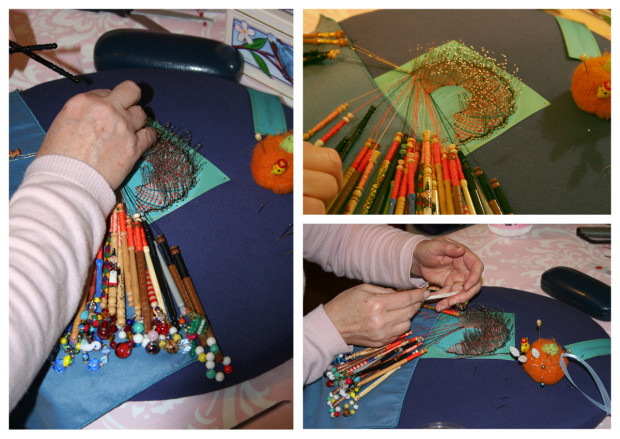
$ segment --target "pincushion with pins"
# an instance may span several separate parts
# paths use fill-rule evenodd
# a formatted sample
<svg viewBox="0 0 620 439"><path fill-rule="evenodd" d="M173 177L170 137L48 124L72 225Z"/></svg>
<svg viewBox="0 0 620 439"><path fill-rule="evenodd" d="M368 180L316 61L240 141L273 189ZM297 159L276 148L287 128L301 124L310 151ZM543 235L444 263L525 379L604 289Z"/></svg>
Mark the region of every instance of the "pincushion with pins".
<svg viewBox="0 0 620 439"><path fill-rule="evenodd" d="M523 363L523 369L533 380L543 385L551 385L557 383L565 376L560 364L563 360L567 366L568 359L561 359L564 350L558 345L554 339L538 339L531 344L531 349L525 354L527 361Z"/></svg>
<svg viewBox="0 0 620 439"><path fill-rule="evenodd" d="M564 370L561 365L562 360L567 367L569 361L561 356L566 351L553 339L540 338L540 330L542 322L539 318L537 324L539 335L539 339L530 344L527 337L521 338L521 348L520 350L515 347L510 347L512 355L517 358L522 365L524 370L531 378L542 386L555 384L561 380L565 374Z"/></svg>
<svg viewBox="0 0 620 439"><path fill-rule="evenodd" d="M594 114L600 118L605 119L611 119L611 54L607 53L601 56L588 58L584 55L581 56L582 63L576 68L573 74L571 89L573 98L578 107L584 111Z"/></svg>
<svg viewBox="0 0 620 439"><path fill-rule="evenodd" d="M251 166L252 174L255 180L259 185L276 193L283 195L292 192L293 188L293 136L292 132L272 135L261 136L257 134L258 143L255 147L252 159Z"/></svg>

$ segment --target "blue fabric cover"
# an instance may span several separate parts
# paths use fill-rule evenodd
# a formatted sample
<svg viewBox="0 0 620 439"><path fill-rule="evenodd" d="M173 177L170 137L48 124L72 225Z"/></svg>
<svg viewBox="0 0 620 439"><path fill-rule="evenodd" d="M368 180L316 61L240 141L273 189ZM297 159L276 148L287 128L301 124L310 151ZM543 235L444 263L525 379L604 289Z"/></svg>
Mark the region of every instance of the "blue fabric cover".
<svg viewBox="0 0 620 439"><path fill-rule="evenodd" d="M251 379L283 363L293 356L293 255L288 253L293 249L293 235L277 240L293 220L293 194L282 196L258 186L252 178L250 165L253 149L256 143L249 95L245 87L231 81L197 73L160 70L110 70L90 75L77 85L64 79L40 85L23 92L22 96L45 131L67 99L76 93L97 88L112 88L124 80L131 79L140 85L143 91L142 103L154 120L192 131L194 143L202 143L200 152L232 180L210 191L156 222L156 226L164 232L170 245L178 245L224 354L232 358L233 373L220 383L206 378L204 364L196 362L189 364L186 358L161 352L154 358L145 358L142 364L136 354L123 361L111 354L110 363L97 372L91 373L88 381L77 389L91 394L90 404L101 414L130 398L134 400L159 400L199 394L216 390ZM45 364L40 379L56 381L59 386L54 392L60 400L75 398L75 407L80 407L69 369L59 376ZM40 383L36 382L14 412L14 418L19 418L30 411ZM292 128L292 109L284 108L287 125ZM116 393L108 398L101 389L107 386L116 389ZM126 368L126 374L114 374L113 363ZM141 373L149 377L147 381L135 382L131 377ZM59 413L51 413L56 419L45 424L50 427L61 421ZM87 418L97 417L89 408ZM79 409L75 408L66 416L74 416ZM78 420L72 427L83 425Z"/></svg>
<svg viewBox="0 0 620 439"><path fill-rule="evenodd" d="M391 428L396 427L402 406L402 402L409 386L416 383L410 383L419 358L407 363L359 401L359 410L353 416L345 417L331 418L326 403L329 392L334 389L326 386L327 379L324 377L304 388L304 428ZM412 322L411 328L413 332L412 336L424 336L430 331L436 321L434 317L435 312L423 309ZM356 351L363 348L355 348Z"/></svg>
<svg viewBox="0 0 620 439"><path fill-rule="evenodd" d="M554 385L542 387L531 379L522 369L518 362L468 359L459 360L429 359L421 358L414 376L415 392L408 392L404 400L398 428L413 428L433 422L451 423L468 428L593 428L604 419L605 413L593 405L565 379ZM507 288L484 287L471 305L482 303L515 314L515 329L516 341L526 336L530 341L538 339L536 320L542 319L541 336L547 338L555 338L559 344L564 345L582 341L609 337L603 329L587 315L569 305L547 297ZM571 363L568 367L571 375L579 387L592 397L601 400L593 380L579 365ZM597 373L607 389L611 393L611 356L601 356L587 360Z"/></svg>
<svg viewBox="0 0 620 439"><path fill-rule="evenodd" d="M63 429L84 427L118 405L132 397L136 392L140 392L166 376L183 368L196 360L185 354L169 354L162 350L158 355L150 355L142 348L134 348L129 358L121 359L111 352L108 363L92 373L81 361L80 354L76 355L74 364L61 373L52 371L47 374L38 391L35 407L25 424L27 428L44 428ZM91 352L90 357L97 360L102 356L101 352ZM61 352L58 358L62 358L64 353Z"/></svg>
<svg viewBox="0 0 620 439"><path fill-rule="evenodd" d="M413 367L398 371L367 396L360 401L360 409L353 417L329 419L324 379L304 388L304 428L418 428L436 423L467 428L593 428L603 420L605 413L593 405L565 379L552 386L541 387L524 372L517 361L500 361L492 359L430 359L423 356ZM516 315L515 334L517 340L526 335L531 341L538 337L536 319L542 319L542 337L555 338L560 345L601 338L608 339L606 332L588 316L559 301L526 292L496 287L485 287L469 306L484 304ZM595 384L585 370L575 363L571 363L568 370L577 385L595 400L602 400ZM611 362L609 354L587 360L600 377L606 388L610 391ZM412 326L419 325L420 317L415 318Z"/></svg>
<svg viewBox="0 0 620 439"><path fill-rule="evenodd" d="M24 174L28 166L34 158L29 156L37 152L45 136L45 132L24 101L17 90L9 94L9 149L14 150L18 147L21 151L21 156L14 159L9 159L9 198L11 197L23 179Z"/></svg>

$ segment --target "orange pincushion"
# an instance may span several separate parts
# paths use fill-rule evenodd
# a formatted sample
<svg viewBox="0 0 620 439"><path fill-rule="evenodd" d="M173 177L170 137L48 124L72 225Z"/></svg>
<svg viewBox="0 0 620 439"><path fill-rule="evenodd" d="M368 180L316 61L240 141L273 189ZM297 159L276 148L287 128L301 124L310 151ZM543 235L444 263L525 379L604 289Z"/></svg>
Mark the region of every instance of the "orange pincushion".
<svg viewBox="0 0 620 439"><path fill-rule="evenodd" d="M523 367L527 374L535 381L544 385L551 385L556 383L564 377L564 373L560 365L560 357L564 350L556 343L555 339L539 339L531 344L531 349L526 353L527 361L523 363ZM533 350L537 350L539 354L538 358L534 357ZM569 360L563 359L567 366Z"/></svg>
<svg viewBox="0 0 620 439"><path fill-rule="evenodd" d="M252 174L257 184L278 194L287 194L293 191L293 152L292 147L293 143L292 130L291 132L274 135L267 135L259 141L254 150L251 165Z"/></svg>
<svg viewBox="0 0 620 439"><path fill-rule="evenodd" d="M607 119L611 118L611 54L606 54L602 56L589 58L582 57L582 63L575 69L572 80L571 90L573 98L578 107L584 111L597 115L600 118Z"/></svg>

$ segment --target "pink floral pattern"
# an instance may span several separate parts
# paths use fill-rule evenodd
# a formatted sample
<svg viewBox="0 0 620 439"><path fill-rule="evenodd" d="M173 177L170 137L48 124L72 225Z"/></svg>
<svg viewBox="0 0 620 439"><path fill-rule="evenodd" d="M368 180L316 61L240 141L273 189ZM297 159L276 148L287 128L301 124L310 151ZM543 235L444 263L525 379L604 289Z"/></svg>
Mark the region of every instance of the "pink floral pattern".
<svg viewBox="0 0 620 439"><path fill-rule="evenodd" d="M153 429L168 428L183 429L228 429L282 401L288 401L252 424L248 424L247 428L292 428L293 388L293 359L282 365L252 380L221 390L206 394L163 401L128 402L123 404L89 425L86 429L125 429L144 428Z"/></svg>
<svg viewBox="0 0 620 439"><path fill-rule="evenodd" d="M73 74L82 74L96 72L93 57L95 44L100 36L108 31L116 29L145 29L142 25L129 18L108 12L91 12L76 10L54 9L56 10L9 10L10 29L15 35L15 41L21 45L41 44L55 42L59 47L54 51L43 51L38 54ZM224 42L226 29L226 11L215 12L203 10L174 10L193 18L175 18L158 15L148 14L149 18L172 33L198 36ZM35 85L61 78L62 76L22 54L14 54L9 61L9 91L28 89ZM244 75L240 80L241 84L267 92L274 92L257 81Z"/></svg>
<svg viewBox="0 0 620 439"><path fill-rule="evenodd" d="M463 243L475 251L485 265L483 277L485 285L513 288L540 294L545 294L541 288L540 279L545 270L558 266L567 266L583 272L605 283L611 284L611 246L590 244L576 236L576 229L580 225L534 225L528 234L509 238L499 236L490 231L487 225L476 225L459 230L448 236Z"/></svg>

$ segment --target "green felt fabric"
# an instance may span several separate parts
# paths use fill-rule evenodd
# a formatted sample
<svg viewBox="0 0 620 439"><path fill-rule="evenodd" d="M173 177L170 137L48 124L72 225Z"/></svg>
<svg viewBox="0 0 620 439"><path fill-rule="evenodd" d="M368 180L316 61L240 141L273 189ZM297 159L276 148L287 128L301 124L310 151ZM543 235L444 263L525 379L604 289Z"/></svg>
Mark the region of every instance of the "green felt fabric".
<svg viewBox="0 0 620 439"><path fill-rule="evenodd" d="M580 59L581 55L584 54L589 57L593 57L600 56L601 54L599 47L593 35L585 24L566 19L558 16L555 16L563 35L568 56L574 59Z"/></svg>
<svg viewBox="0 0 620 439"><path fill-rule="evenodd" d="M282 105L278 96L264 93L254 89L247 88L250 97L252 109L252 113L255 132L263 134L279 134L287 131L287 125Z"/></svg>
<svg viewBox="0 0 620 439"><path fill-rule="evenodd" d="M457 358L456 355L448 353L448 349L461 341L466 331L470 331L472 329L461 329L443 338L437 343L433 344L428 347L428 351L425 355L425 358ZM498 359L514 361L514 357L510 354L510 346L515 346L515 317L514 313L505 313L510 320L512 326L511 337L510 341L504 346L496 351L493 355L476 357L482 359ZM439 318L433 329L440 332L442 327L449 326L458 322L457 318L446 314L445 317Z"/></svg>
<svg viewBox="0 0 620 439"><path fill-rule="evenodd" d="M223 183L230 181L230 178L203 156L200 154L196 154L195 157L200 170L197 176L197 184L190 190L185 198L175 203L165 210L151 212L147 215L151 221L157 220L170 213L193 200L197 197ZM125 189L131 193L136 195L136 189L144 183L140 168L137 168L129 177L125 184ZM144 163L140 163L139 167L145 166Z"/></svg>
<svg viewBox="0 0 620 439"><path fill-rule="evenodd" d="M517 109L510 117L506 125L492 132L490 136L480 139L476 139L466 142L462 150L465 156L494 139L526 118L551 104L530 87L517 79L515 86L519 91L517 98ZM432 93L432 97L434 102L449 119L459 110L457 93L462 92L463 88L456 86L444 86ZM395 69L376 78L375 81L382 90L387 90L390 84L404 76L404 72ZM433 130L432 124L425 115L420 115L418 123L414 132L421 132L425 129ZM440 46L438 50L453 49L460 45L467 50L466 46L456 41L451 41ZM410 71L415 60L399 66L406 71ZM398 107L400 115L406 117L406 106L402 105ZM443 126L448 133L454 133L449 127ZM394 94L389 94L390 101L393 101ZM452 134L450 138L457 137ZM426 54L419 56L423 58Z"/></svg>
<svg viewBox="0 0 620 439"><path fill-rule="evenodd" d="M584 360L588 360L588 359L603 355L611 355L611 339L594 339L565 345L565 349L570 349L571 353L579 357Z"/></svg>

